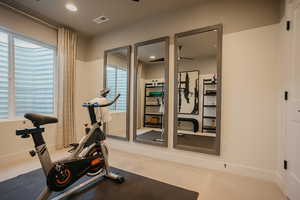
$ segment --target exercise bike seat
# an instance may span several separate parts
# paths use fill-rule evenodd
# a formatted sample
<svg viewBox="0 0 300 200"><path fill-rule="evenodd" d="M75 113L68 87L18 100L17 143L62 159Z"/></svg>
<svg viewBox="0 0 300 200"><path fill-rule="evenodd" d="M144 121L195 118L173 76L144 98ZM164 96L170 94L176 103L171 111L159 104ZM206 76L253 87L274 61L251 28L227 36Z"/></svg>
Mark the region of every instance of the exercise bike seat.
<svg viewBox="0 0 300 200"><path fill-rule="evenodd" d="M58 119L57 118L44 115L37 114L33 113L26 113L24 116L24 117L32 122L34 126L39 127L39 126L47 124L56 123L58 122Z"/></svg>

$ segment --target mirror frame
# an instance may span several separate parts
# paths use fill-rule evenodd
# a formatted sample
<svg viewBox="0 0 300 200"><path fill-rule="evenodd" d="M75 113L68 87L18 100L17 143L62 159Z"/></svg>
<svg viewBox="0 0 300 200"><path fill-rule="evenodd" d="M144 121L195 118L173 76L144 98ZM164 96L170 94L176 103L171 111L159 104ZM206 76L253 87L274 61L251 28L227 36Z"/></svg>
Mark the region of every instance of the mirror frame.
<svg viewBox="0 0 300 200"><path fill-rule="evenodd" d="M167 37L162 37L134 44L134 97L134 105L137 105L137 88L138 58L137 60L138 52L138 47L140 47L144 46L161 42L165 42L165 63L166 61L165 70L165 104L163 121L164 127L164 143L160 144L156 142L152 141L145 141L147 140L142 141L137 139L136 129L137 123L137 107L133 105L133 141L139 143L148 144L156 146L164 147L168 147L168 120L169 92L169 70L170 66L169 57L169 53L170 37L166 36Z"/></svg>
<svg viewBox="0 0 300 200"><path fill-rule="evenodd" d="M177 98L174 98L174 120L173 147L176 149L184 150L203 153L215 155L220 155L221 135L221 115L222 93L222 51L223 29L223 24L218 24L216 25L210 26L202 28L180 33L175 34L174 49L174 97L178 96L177 86L178 84L177 76L178 70L178 53L177 49L178 39L184 37L207 32L217 30L217 49L218 47L217 56L217 79L218 83L217 88L217 95L216 118L217 116L216 123L217 123L216 130L216 141L214 149L211 149L199 147L195 147L184 145L177 145L177 122L178 124L177 118L178 112L177 105L178 107L178 102Z"/></svg>
<svg viewBox="0 0 300 200"><path fill-rule="evenodd" d="M107 50L104 51L104 56L103 75L103 88L106 88L106 81L107 73L106 75L107 58L108 54L112 52L117 51L124 49L126 49L128 52L128 74L127 83L128 87L127 94L127 101L126 126L126 137L116 136L107 134L107 137L122 140L129 141L130 139L130 111L131 107L130 106L131 82L131 56L132 50L131 45L126 45L128 46L124 46ZM104 126L104 130L106 133L106 127L107 125Z"/></svg>

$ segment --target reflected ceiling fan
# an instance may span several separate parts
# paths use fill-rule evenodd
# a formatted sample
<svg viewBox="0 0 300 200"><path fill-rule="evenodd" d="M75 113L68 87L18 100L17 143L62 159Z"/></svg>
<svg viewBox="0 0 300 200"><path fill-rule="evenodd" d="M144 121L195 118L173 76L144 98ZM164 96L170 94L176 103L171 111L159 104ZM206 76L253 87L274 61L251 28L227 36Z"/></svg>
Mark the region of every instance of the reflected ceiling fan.
<svg viewBox="0 0 300 200"><path fill-rule="evenodd" d="M190 61L195 59L191 57L186 57L182 56L182 50L183 46L181 45L179 45L178 48L178 58L179 62L181 60L186 60ZM164 62L165 60L165 58L163 57L161 58L156 59L148 61L152 63L159 62Z"/></svg>
<svg viewBox="0 0 300 200"><path fill-rule="evenodd" d="M190 60L188 61L193 60L194 60L194 59L190 57L186 57L182 56L182 50L183 46L181 45L179 45L178 48L178 58L176 58L180 61L181 60Z"/></svg>

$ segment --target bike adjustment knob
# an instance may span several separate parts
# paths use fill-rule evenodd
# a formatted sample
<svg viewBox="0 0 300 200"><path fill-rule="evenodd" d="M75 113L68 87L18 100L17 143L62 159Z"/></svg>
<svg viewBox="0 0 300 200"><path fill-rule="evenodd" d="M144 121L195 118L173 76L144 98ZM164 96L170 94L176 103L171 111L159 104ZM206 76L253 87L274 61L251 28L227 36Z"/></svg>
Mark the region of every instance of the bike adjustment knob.
<svg viewBox="0 0 300 200"><path fill-rule="evenodd" d="M33 158L36 154L36 153L33 149L32 151L29 151L29 153Z"/></svg>

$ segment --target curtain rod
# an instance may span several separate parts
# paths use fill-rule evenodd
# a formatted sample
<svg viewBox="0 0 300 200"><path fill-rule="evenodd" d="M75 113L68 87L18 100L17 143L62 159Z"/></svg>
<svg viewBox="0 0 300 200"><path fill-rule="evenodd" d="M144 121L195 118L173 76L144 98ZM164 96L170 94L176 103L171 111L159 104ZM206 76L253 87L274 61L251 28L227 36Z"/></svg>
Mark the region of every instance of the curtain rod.
<svg viewBox="0 0 300 200"><path fill-rule="evenodd" d="M2 2L0 2L0 6L1 5L14 11L20 14L30 18L44 25L48 26L48 27L53 29L58 30L58 27L43 20L39 18L33 16L27 13L22 11L7 4Z"/></svg>

